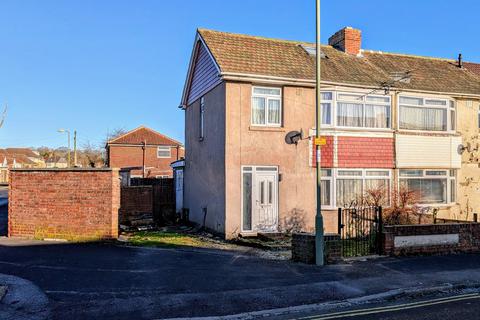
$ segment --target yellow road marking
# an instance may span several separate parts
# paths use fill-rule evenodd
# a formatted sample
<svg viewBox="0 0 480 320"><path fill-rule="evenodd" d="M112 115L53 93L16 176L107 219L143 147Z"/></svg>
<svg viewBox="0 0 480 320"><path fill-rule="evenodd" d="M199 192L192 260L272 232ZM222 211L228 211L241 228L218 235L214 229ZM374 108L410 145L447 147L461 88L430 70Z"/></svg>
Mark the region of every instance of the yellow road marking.
<svg viewBox="0 0 480 320"><path fill-rule="evenodd" d="M336 319L344 317L353 317L363 315L398 311L417 308L441 304L458 301L474 299L480 299L480 294L476 293L472 294L466 294L452 297L442 298L435 299L411 303L396 305L392 306L371 308L367 309L353 310L343 312L339 312L316 316L304 317L298 319L325 320L332 319Z"/></svg>

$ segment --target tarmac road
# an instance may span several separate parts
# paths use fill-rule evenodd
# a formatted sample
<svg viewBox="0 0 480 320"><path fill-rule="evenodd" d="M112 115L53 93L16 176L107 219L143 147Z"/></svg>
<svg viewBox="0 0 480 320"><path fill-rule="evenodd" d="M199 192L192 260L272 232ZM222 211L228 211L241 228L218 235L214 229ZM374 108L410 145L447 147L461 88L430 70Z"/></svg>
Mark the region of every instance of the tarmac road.
<svg viewBox="0 0 480 320"><path fill-rule="evenodd" d="M214 250L145 248L130 247L108 243L77 244L30 241L2 238L0 242L0 273L16 276L29 281L45 293L49 301L48 307L53 319L151 319L229 315L233 314L348 299L383 293L400 288L440 286L446 283L459 284L469 284L480 283L480 255L456 255L436 257L386 258L327 266L322 268L284 261L272 261L236 253Z"/></svg>
<svg viewBox="0 0 480 320"><path fill-rule="evenodd" d="M373 307L327 313L315 313L285 317L278 317L277 319L320 320L345 319L358 320L456 320L460 319L465 320L478 320L480 317L480 295L476 293L457 295L426 300L420 300L413 302L394 304L375 305ZM274 317L268 319L275 319Z"/></svg>

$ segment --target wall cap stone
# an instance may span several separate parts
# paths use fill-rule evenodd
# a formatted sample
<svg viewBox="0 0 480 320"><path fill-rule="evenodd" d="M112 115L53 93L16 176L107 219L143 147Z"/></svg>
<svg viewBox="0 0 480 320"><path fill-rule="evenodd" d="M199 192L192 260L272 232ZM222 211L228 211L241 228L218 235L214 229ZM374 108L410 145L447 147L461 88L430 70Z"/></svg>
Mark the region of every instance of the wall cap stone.
<svg viewBox="0 0 480 320"><path fill-rule="evenodd" d="M112 168L106 167L104 168L13 168L9 170L12 172L103 172L120 171L120 169L118 168Z"/></svg>

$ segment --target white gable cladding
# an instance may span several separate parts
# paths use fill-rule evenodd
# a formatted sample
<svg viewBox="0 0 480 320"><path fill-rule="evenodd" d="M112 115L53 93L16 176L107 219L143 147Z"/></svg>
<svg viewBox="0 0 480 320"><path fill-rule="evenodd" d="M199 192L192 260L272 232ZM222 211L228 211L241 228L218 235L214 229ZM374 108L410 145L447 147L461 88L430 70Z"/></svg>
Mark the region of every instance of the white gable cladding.
<svg viewBox="0 0 480 320"><path fill-rule="evenodd" d="M408 135L396 134L396 166L399 168L461 168L461 155L458 154L457 150L462 141L461 137L457 136L448 136L444 137L434 136L426 136Z"/></svg>

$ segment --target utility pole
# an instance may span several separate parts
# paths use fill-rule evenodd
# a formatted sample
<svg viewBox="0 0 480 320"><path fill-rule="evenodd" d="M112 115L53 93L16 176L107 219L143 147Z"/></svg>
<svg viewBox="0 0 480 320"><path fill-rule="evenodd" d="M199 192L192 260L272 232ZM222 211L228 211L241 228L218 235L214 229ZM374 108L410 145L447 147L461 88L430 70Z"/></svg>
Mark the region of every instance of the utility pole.
<svg viewBox="0 0 480 320"><path fill-rule="evenodd" d="M321 110L321 93L320 89L321 69L321 54L320 31L320 0L316 0L316 138L317 152L316 156L317 158L316 175L317 179L316 184L316 196L317 202L316 206L315 229L315 241L316 265L320 266L324 266L324 241L323 218L321 210L321 162L319 157L318 157L320 145L319 140L320 142Z"/></svg>
<svg viewBox="0 0 480 320"><path fill-rule="evenodd" d="M77 132L78 131L74 130L74 164L73 164L75 168L77 165Z"/></svg>
<svg viewBox="0 0 480 320"><path fill-rule="evenodd" d="M142 173L143 178L146 178L146 139L143 143L143 148L142 146L143 152L143 162L142 160L143 166L143 175Z"/></svg>

